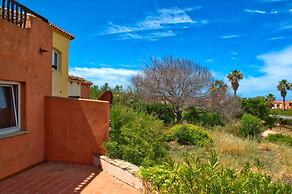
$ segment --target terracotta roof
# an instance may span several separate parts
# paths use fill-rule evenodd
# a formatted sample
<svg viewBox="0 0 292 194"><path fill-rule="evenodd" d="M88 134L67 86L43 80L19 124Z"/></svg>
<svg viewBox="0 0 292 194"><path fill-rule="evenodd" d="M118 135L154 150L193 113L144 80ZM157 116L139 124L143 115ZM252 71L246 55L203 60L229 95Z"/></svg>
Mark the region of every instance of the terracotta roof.
<svg viewBox="0 0 292 194"><path fill-rule="evenodd" d="M76 81L80 82L84 84L92 85L93 83L84 79L84 78L79 77L70 75L68 77L69 82L70 81Z"/></svg>
<svg viewBox="0 0 292 194"><path fill-rule="evenodd" d="M63 35L69 39L70 40L72 40L76 38L71 34L67 32L66 32L59 27L51 23L48 24L53 28L54 32L55 30L58 34L59 33Z"/></svg>

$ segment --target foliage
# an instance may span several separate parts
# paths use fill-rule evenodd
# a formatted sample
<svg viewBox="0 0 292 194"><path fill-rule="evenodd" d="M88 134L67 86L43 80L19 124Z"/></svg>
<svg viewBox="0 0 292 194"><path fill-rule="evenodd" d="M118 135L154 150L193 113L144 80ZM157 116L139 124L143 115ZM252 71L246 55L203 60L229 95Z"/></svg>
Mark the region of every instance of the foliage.
<svg viewBox="0 0 292 194"><path fill-rule="evenodd" d="M172 112L172 109L170 105L158 103L145 103L141 106L144 106L144 110L147 114L151 114L155 116L160 120L161 120L166 124L173 124L175 121L175 116Z"/></svg>
<svg viewBox="0 0 292 194"><path fill-rule="evenodd" d="M240 120L240 135L244 136L245 137L258 137L261 131L262 127L261 120L256 117L253 115L246 113L245 113Z"/></svg>
<svg viewBox="0 0 292 194"><path fill-rule="evenodd" d="M273 101L276 100L276 96L275 98L274 94L269 93L269 94L265 96L265 99L269 108L272 108L273 106Z"/></svg>
<svg viewBox="0 0 292 194"><path fill-rule="evenodd" d="M203 129L197 126L189 124L179 124L181 125L176 125L170 129L170 130L165 133L165 140L168 141L175 141L181 144L186 145L202 145L208 142L212 142L212 140L208 133Z"/></svg>
<svg viewBox="0 0 292 194"><path fill-rule="evenodd" d="M195 124L199 124L205 126L217 126L222 125L224 124L222 119L218 113L212 112L203 111L202 109L197 108L193 107L189 107L183 114L183 120L187 121L189 123Z"/></svg>
<svg viewBox="0 0 292 194"><path fill-rule="evenodd" d="M163 132L163 126L161 122L157 120L152 116L141 112L139 113L135 112L132 108L120 105L114 105L111 110L111 123L112 129L110 132L110 136L109 140L105 145L107 151L107 155L112 158L122 159L137 165L151 165L156 163L160 163L167 155L167 151L165 145L161 139Z"/></svg>
<svg viewBox="0 0 292 194"><path fill-rule="evenodd" d="M275 115L281 115L292 116L292 109L284 110L278 109L274 109L273 111L272 109L272 114Z"/></svg>
<svg viewBox="0 0 292 194"><path fill-rule="evenodd" d="M290 146L292 146L292 137L288 135L278 134L270 134L269 136L268 134L267 140L274 143L282 144Z"/></svg>
<svg viewBox="0 0 292 194"><path fill-rule="evenodd" d="M234 93L234 96L237 96L237 91L239 87L239 80L242 80L243 79L243 75L240 71L236 70L231 71L227 76L227 79L232 82L231 83Z"/></svg>
<svg viewBox="0 0 292 194"><path fill-rule="evenodd" d="M249 114L251 114L264 121L265 121L266 125L267 125L270 127L272 127L274 123L274 121L272 117L270 117L271 113L271 110L267 101L265 98L266 97L256 97L252 98L243 98L241 102L242 107L243 111Z"/></svg>
<svg viewBox="0 0 292 194"><path fill-rule="evenodd" d="M288 184L284 184L279 182L272 182L270 177L264 174L252 172L250 169L252 164L247 163L244 167L244 169L238 172L231 168L224 167L218 162L218 158L216 152L211 152L211 155L207 163L200 160L192 155L184 159L183 163L174 162L170 161L167 163L149 168L142 168L139 173L144 182L146 190L150 193L170 193L174 194L193 193L268 193L292 193L292 186ZM255 163L255 164L259 169L261 165L256 165L261 163Z"/></svg>
<svg viewBox="0 0 292 194"><path fill-rule="evenodd" d="M171 105L171 109L178 123L181 121L182 111L190 105L195 103L198 99L205 95L205 91L207 90L212 79L212 73L208 69L197 64L192 61L185 59L176 58L169 56L171 57L155 58L150 58L150 60L146 62L145 68L142 71L142 73L132 77L132 84L134 85L138 95L143 99L152 102L169 104Z"/></svg>

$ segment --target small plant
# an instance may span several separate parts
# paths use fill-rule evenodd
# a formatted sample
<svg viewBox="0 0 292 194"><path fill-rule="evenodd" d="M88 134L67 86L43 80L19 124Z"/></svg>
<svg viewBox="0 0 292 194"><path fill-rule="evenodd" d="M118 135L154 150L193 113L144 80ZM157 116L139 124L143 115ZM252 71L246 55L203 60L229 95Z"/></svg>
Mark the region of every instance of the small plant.
<svg viewBox="0 0 292 194"><path fill-rule="evenodd" d="M252 165L248 162L241 171L237 171L231 168L227 168L221 165L217 161L217 154L212 152L209 162L205 163L193 156L186 157L183 162L174 162L170 161L167 163L149 168L141 168L139 174L144 182L146 192L166 194L171 193L179 194L190 193L200 193L204 194L211 193L264 193L268 194L281 193L292 193L292 186L288 184L284 184L279 182L272 182L271 178L264 174L252 172L251 169Z"/></svg>
<svg viewBox="0 0 292 194"><path fill-rule="evenodd" d="M188 124L182 125L184 124L179 124L181 125L176 125L170 129L170 130L165 133L165 140L168 141L175 141L183 145L202 145L208 142L212 142L212 140L208 133L204 130L204 129L194 125Z"/></svg>
<svg viewBox="0 0 292 194"><path fill-rule="evenodd" d="M262 127L261 120L254 116L250 114L245 113L242 117L240 121L240 135L244 136L245 137L250 137L255 138L253 137L258 137L261 131Z"/></svg>
<svg viewBox="0 0 292 194"><path fill-rule="evenodd" d="M267 140L273 143L283 144L285 145L292 146L292 137L287 135L279 134L270 134L269 136L268 134Z"/></svg>

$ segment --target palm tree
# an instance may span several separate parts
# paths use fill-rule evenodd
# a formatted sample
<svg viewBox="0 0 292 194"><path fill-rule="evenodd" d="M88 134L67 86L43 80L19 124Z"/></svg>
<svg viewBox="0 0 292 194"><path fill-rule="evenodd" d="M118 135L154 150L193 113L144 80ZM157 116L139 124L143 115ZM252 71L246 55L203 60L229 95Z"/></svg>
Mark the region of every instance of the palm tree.
<svg viewBox="0 0 292 194"><path fill-rule="evenodd" d="M243 75L240 71L236 70L233 70L233 71L229 73L227 77L230 82L231 80L231 83L234 93L235 98L237 95L237 90L239 86L239 80L242 80L243 79Z"/></svg>
<svg viewBox="0 0 292 194"><path fill-rule="evenodd" d="M285 111L285 98L287 94L287 91L291 89L291 83L289 83L286 79L282 79L284 80L281 80L277 86L278 91L280 91L280 93L283 99L283 103L284 109Z"/></svg>
<svg viewBox="0 0 292 194"><path fill-rule="evenodd" d="M211 93L212 94L216 96L217 97L222 94L222 95L226 95L226 94L228 87L226 83L223 82L225 81L219 80L215 80L210 86L209 90Z"/></svg>
<svg viewBox="0 0 292 194"><path fill-rule="evenodd" d="M271 94L266 95L266 98L265 96L268 105L271 109L273 105L273 101L277 98L275 98L274 94L269 93Z"/></svg>

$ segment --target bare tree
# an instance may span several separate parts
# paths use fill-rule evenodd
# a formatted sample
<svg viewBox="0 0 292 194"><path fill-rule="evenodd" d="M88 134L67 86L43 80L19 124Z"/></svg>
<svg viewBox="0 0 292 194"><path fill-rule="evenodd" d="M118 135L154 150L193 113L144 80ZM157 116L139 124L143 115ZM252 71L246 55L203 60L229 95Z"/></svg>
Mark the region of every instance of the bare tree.
<svg viewBox="0 0 292 194"><path fill-rule="evenodd" d="M138 95L142 98L146 100L158 102L163 102L172 105L172 111L176 118L176 122L180 122L182 115L182 111L186 108L191 105L195 105L197 100L201 98L208 92L208 88L210 84L212 79L212 75L210 71L206 68L199 65L189 60L185 59L180 59L176 58L169 56L171 57L157 58L151 58L147 61L144 69L141 74L137 75L132 78L132 82L137 91Z"/></svg>

